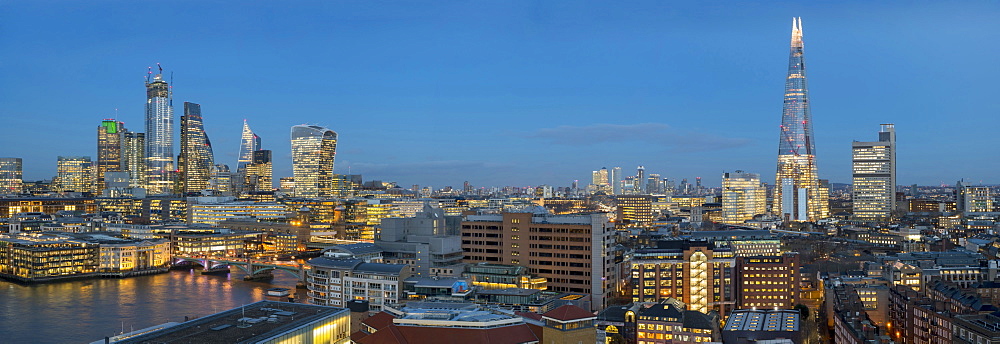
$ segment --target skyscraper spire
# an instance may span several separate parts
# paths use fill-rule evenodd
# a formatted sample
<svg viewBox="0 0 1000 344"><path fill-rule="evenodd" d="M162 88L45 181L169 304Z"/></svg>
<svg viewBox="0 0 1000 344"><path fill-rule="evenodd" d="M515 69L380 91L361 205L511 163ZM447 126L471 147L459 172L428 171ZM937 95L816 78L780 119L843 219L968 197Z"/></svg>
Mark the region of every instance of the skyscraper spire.
<svg viewBox="0 0 1000 344"><path fill-rule="evenodd" d="M775 213L790 221L814 221L828 216L828 192L819 180L815 161L815 149L804 59L802 35L801 18L793 18L793 25L788 70L786 79L782 121L780 126L777 171L774 202L772 209Z"/></svg>

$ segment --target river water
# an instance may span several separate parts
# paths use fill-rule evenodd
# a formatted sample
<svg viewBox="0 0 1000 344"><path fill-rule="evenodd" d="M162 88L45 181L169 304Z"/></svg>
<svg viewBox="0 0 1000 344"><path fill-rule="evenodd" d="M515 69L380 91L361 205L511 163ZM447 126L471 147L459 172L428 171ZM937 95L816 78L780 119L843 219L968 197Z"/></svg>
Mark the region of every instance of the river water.
<svg viewBox="0 0 1000 344"><path fill-rule="evenodd" d="M263 300L265 290L274 287L294 288L296 279L289 274L274 271L275 278L269 282L243 281L243 273L234 273L217 275L202 275L198 270L174 270L164 274L116 279L93 279L26 285L0 280L0 343L87 343L125 332L173 321L182 322L186 316L192 319ZM298 301L305 294L300 289Z"/></svg>

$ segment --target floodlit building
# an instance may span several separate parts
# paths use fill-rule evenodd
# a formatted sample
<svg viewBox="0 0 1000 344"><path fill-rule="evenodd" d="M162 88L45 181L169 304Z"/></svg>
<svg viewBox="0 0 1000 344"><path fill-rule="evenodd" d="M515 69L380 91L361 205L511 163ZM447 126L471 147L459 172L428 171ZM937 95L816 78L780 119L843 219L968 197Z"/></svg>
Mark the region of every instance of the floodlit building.
<svg viewBox="0 0 1000 344"><path fill-rule="evenodd" d="M688 309L706 313L714 310L724 314L734 306L732 298L734 285L732 273L735 262L732 247L717 247L715 242L699 240L671 240L658 242L658 248L639 249L634 252L631 266L632 302L659 302L671 298L684 302Z"/></svg>
<svg viewBox="0 0 1000 344"><path fill-rule="evenodd" d="M518 212L504 212L500 214L468 215L461 228L462 248L465 253L465 263L485 262L526 266L532 274L548 280L548 290L590 294L595 308L602 309L607 301L620 291L623 256L623 252L618 243L617 233L609 221L606 213L597 213L586 215L550 215L544 208L535 206Z"/></svg>
<svg viewBox="0 0 1000 344"><path fill-rule="evenodd" d="M853 186L852 197L854 218L860 220L887 220L896 208L896 168L895 159L896 153L894 124L882 124L878 137L878 141L870 142L852 142L853 180Z"/></svg>
<svg viewBox="0 0 1000 344"><path fill-rule="evenodd" d="M724 173L722 184L722 222L730 224L741 224L757 215L766 213L766 189L761 182L758 174L739 171L733 173Z"/></svg>
<svg viewBox="0 0 1000 344"><path fill-rule="evenodd" d="M815 143L812 124L804 59L801 18L794 18L793 23L788 72L786 80L782 121L780 128L776 182L774 193L773 212L790 221L815 221L829 216L828 191L821 187L816 166Z"/></svg>
<svg viewBox="0 0 1000 344"><path fill-rule="evenodd" d="M54 182L56 190L62 192L89 192L93 191L93 166L90 156L59 156L57 162L57 175Z"/></svg>
<svg viewBox="0 0 1000 344"><path fill-rule="evenodd" d="M122 137L122 170L129 173L130 179L129 186L132 188L146 188L146 169L145 146L145 134L136 132L124 131Z"/></svg>
<svg viewBox="0 0 1000 344"><path fill-rule="evenodd" d="M179 188L182 193L195 193L210 188L209 182L211 178L214 165L214 155L211 143L204 128L200 104L184 102L184 114L181 118L181 153L178 158L178 176Z"/></svg>
<svg viewBox="0 0 1000 344"><path fill-rule="evenodd" d="M99 190L104 188L105 173L122 171L122 157L123 137L124 123L111 119L105 119L97 129L97 147L96 176L96 185Z"/></svg>
<svg viewBox="0 0 1000 344"><path fill-rule="evenodd" d="M407 266L402 264L367 263L361 259L337 259L321 257L311 259L306 263L310 268L306 274L309 302L318 305L343 306L349 300L368 300L371 311L381 311L385 306L397 303L401 300L405 300L403 281L411 275Z"/></svg>
<svg viewBox="0 0 1000 344"><path fill-rule="evenodd" d="M147 77L146 83L147 99L145 107L145 143L146 173L148 193L152 195L173 193L173 177L171 172L175 170L174 159L174 121L172 101L172 89L163 78L161 67L160 74L155 74L151 80Z"/></svg>
<svg viewBox="0 0 1000 344"><path fill-rule="evenodd" d="M337 134L332 130L318 126L296 125L291 128L291 141L294 179L295 183L295 196L305 198L320 198L333 196L333 174L337 140Z"/></svg>
<svg viewBox="0 0 1000 344"><path fill-rule="evenodd" d="M21 158L5 157L7 158L0 158L0 194L19 194L23 192L23 163Z"/></svg>

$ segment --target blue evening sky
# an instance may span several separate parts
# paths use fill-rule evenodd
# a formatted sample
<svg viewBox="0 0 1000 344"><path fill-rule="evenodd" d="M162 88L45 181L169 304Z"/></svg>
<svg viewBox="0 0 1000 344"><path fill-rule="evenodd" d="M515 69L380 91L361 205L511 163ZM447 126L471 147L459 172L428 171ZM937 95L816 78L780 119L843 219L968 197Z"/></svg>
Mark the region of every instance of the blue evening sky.
<svg viewBox="0 0 1000 344"><path fill-rule="evenodd" d="M329 127L340 134L335 171L408 185L459 186L467 179L474 185L568 185L576 178L586 185L592 170L620 165L629 174L639 165L671 179L702 177L707 185L720 185L721 172L739 170L761 173L765 181L773 182L791 18L802 16L820 177L850 183L850 142L874 140L880 123L895 123L898 135L898 183L949 184L960 178L996 184L1000 163L1000 116L1000 3L993 1L793 1L680 2L676 1L240 1L0 1L0 156L24 157L25 180L51 179L58 155L96 155L96 127L103 118L116 117L134 131L143 131L144 75L157 62L174 75L174 106L178 124L184 101L200 103L218 163L235 164L243 118L262 137L263 147L274 151L276 177L291 176L289 128L304 123Z"/></svg>

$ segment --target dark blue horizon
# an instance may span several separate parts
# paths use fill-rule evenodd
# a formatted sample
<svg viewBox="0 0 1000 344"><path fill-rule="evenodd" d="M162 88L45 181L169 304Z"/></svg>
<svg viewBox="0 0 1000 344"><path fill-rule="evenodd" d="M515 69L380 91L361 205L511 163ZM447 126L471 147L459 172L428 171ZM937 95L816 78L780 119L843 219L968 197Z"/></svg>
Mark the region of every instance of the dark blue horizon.
<svg viewBox="0 0 1000 344"><path fill-rule="evenodd" d="M142 131L145 69L160 62L173 79L175 122L185 101L202 104L205 128L213 144L217 162L235 166L244 117L274 155L276 177L291 176L289 127L301 123L325 126L339 133L336 172L410 185L460 187L466 179L476 186L588 184L591 170L621 166L628 175L639 165L673 180L702 178L706 185L719 185L722 172L740 170L761 174L763 181L773 182L792 17L802 17L819 175L837 183L850 183L850 142L874 140L880 123L895 123L898 136L898 183L929 185L965 180L999 183L992 172L1000 168L999 154L986 148L1000 144L992 129L1000 125L996 96L1000 71L990 63L1000 57L1000 3L985 1L900 3L836 2L736 2L682 3L652 1L609 3L595 1L441 2L296 2L296 6L264 1L241 2L239 7L217 2L132 2L6 1L0 6L0 119L0 156L23 157L26 181L52 178L58 155L96 155L96 128L104 118L118 118L132 131Z"/></svg>

